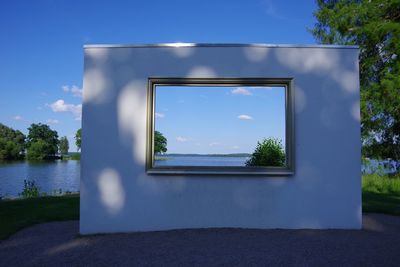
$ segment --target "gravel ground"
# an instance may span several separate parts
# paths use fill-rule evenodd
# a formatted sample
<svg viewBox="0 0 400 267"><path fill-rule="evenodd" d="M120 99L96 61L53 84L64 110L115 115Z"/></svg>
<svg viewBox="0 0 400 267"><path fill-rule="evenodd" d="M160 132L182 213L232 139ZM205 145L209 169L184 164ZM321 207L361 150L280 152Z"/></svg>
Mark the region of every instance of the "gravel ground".
<svg viewBox="0 0 400 267"><path fill-rule="evenodd" d="M363 230L264 230L227 228L223 229L196 229L153 232L83 236L78 236L78 221L45 223L22 230L6 240L0 242L0 266L146 266L150 265L173 266L290 266L400 266L400 217L376 214L365 214L363 218Z"/></svg>

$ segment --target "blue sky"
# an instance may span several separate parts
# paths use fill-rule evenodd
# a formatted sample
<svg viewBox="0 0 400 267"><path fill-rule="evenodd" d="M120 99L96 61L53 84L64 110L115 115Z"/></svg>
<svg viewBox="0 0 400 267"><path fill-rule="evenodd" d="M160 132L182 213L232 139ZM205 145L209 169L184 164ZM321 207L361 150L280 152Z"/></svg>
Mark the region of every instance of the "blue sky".
<svg viewBox="0 0 400 267"><path fill-rule="evenodd" d="M201 1L120 1L89 0L81 1L59 0L4 0L0 7L0 122L26 133L30 124L39 122L47 123L62 136L67 136L70 141L71 151L75 151L73 135L80 126L83 59L83 45L93 43L159 43L182 42L213 43L264 43L281 44L285 43L306 44L316 43L306 27L312 27L315 22L312 13L316 8L314 1L280 1L276 0L230 1L205 0Z"/></svg>
<svg viewBox="0 0 400 267"><path fill-rule="evenodd" d="M284 145L285 139L285 87L207 87L195 86L191 87L185 86L156 86L155 129L161 132L168 140L168 153L224 154L231 153L252 153L258 141L268 137L279 138Z"/></svg>

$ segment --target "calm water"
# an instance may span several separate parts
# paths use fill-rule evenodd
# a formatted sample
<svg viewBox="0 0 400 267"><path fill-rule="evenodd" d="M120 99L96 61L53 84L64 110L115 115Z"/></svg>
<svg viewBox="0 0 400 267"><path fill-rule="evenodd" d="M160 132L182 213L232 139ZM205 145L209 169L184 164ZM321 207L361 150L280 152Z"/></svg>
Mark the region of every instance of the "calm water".
<svg viewBox="0 0 400 267"><path fill-rule="evenodd" d="M245 166L245 163L248 157L234 157L202 156L168 156L167 159L159 160L155 160L155 166Z"/></svg>
<svg viewBox="0 0 400 267"><path fill-rule="evenodd" d="M34 180L43 192L51 193L55 190L62 189L63 192L69 191L74 192L79 191L80 175L80 161L70 160L64 161L59 160L55 161L40 163L16 162L4 164L0 163L0 196L16 197L23 190L24 180ZM155 166L244 166L247 157L214 157L204 156L200 157L192 156L172 156L165 160L155 160ZM382 165L384 174L396 171L400 171L400 162L373 161L367 166L362 167L364 173L376 172L377 166Z"/></svg>
<svg viewBox="0 0 400 267"><path fill-rule="evenodd" d="M80 161L72 160L61 161L61 160L38 163L18 162L8 163L4 164L0 163L0 196L6 196L15 197L23 190L24 180L34 180L39 187L41 192L51 193L55 190L62 189L63 192L68 191L74 192L79 191L80 175Z"/></svg>

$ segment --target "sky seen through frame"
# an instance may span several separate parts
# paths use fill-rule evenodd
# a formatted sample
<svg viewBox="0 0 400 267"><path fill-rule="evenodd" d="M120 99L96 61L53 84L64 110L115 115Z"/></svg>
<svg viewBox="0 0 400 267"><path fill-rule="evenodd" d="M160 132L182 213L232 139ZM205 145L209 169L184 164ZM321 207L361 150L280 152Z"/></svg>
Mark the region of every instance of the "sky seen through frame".
<svg viewBox="0 0 400 267"><path fill-rule="evenodd" d="M283 147L285 142L285 87L223 86L156 86L155 103L155 129L163 134L168 140L167 153L204 154L252 153L258 141L271 137L282 141Z"/></svg>

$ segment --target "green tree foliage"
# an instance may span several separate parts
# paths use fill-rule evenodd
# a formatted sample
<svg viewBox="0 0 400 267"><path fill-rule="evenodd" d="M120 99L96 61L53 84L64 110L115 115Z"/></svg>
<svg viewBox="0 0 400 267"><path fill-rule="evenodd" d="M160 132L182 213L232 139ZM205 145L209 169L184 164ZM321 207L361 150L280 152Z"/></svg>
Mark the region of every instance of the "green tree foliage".
<svg viewBox="0 0 400 267"><path fill-rule="evenodd" d="M0 123L0 161L5 160L14 160L23 158L24 154L25 146L25 135L18 131L8 127Z"/></svg>
<svg viewBox="0 0 400 267"><path fill-rule="evenodd" d="M36 141L31 143L28 147L27 152L27 158L30 160L43 160L49 158L50 156L48 153L49 149L49 145L43 140L40 139Z"/></svg>
<svg viewBox="0 0 400 267"><path fill-rule="evenodd" d="M154 152L155 154L160 153L165 153L167 150L167 140L159 131L155 131L154 136Z"/></svg>
<svg viewBox="0 0 400 267"><path fill-rule="evenodd" d="M258 142L255 150L251 156L246 162L246 166L275 166L280 167L285 166L285 153L281 141L277 139L271 138L266 138L259 142Z"/></svg>
<svg viewBox="0 0 400 267"><path fill-rule="evenodd" d="M65 155L68 154L69 147L69 143L67 137L65 136L63 137L61 137L59 141L59 150L61 155Z"/></svg>
<svg viewBox="0 0 400 267"><path fill-rule="evenodd" d="M32 124L28 129L29 133L27 139L27 155L28 159L39 160L50 158L56 154L58 150L58 134L55 130L51 130L49 126L44 124L39 123L37 124Z"/></svg>
<svg viewBox="0 0 400 267"><path fill-rule="evenodd" d="M75 143L78 149L78 152L81 148L81 130L83 129L79 128L81 129L78 129L75 135Z"/></svg>
<svg viewBox="0 0 400 267"><path fill-rule="evenodd" d="M317 0L318 9L314 14L318 21L311 32L318 41L324 44L347 44L360 46L360 67L362 134L364 148L363 150L364 156L400 159L400 0Z"/></svg>

